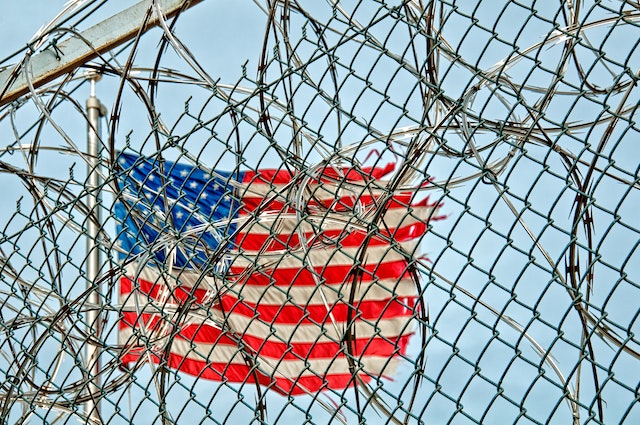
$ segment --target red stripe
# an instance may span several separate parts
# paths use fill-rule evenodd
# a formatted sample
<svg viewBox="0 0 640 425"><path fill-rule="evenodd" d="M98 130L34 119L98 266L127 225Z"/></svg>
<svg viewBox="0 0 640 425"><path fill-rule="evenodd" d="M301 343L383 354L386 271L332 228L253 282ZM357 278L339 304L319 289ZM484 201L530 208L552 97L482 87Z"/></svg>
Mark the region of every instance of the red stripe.
<svg viewBox="0 0 640 425"><path fill-rule="evenodd" d="M246 334L241 337L243 343L255 351L257 355L275 359L292 360L331 358L344 358L343 349L340 341L311 341L307 343L299 342L283 342L274 337L260 337ZM412 334L408 329L406 334L385 338L381 337L359 338L356 331L356 339L352 346L354 356L392 356L399 353L404 354ZM205 324L196 325L192 324L183 326L176 337L181 339L198 343L213 344L217 343L237 346L233 339L218 329Z"/></svg>
<svg viewBox="0 0 640 425"><path fill-rule="evenodd" d="M250 335L244 334L241 339L243 343L254 349L259 355L278 359L323 358L332 358L342 356L340 342L324 341L319 342L311 341L307 343L295 342L282 342L273 337L268 339ZM382 337L362 338L357 338L353 347L353 351L357 357L364 354L369 355L389 356L393 354L404 353L408 343L413 334L406 329L407 333L386 339ZM215 327L205 324L191 324L182 326L176 337L181 339L198 343L231 345L237 347L237 339L232 338L228 334Z"/></svg>
<svg viewBox="0 0 640 425"><path fill-rule="evenodd" d="M351 266L328 265L324 267L315 267L315 275L308 268L300 269L287 268L269 269L251 274L231 285L234 289L233 292L241 294L243 285L266 287L271 286L277 286L285 289L294 285L316 286L317 278L325 284L349 284L353 278ZM411 277L407 271L407 262L399 261L375 264L365 264L363 274L356 280L363 283L372 282L376 279L410 279ZM180 287L173 290L173 297L184 303L188 300L202 305L210 294L209 290ZM159 293L163 289L163 285L138 278L138 289L135 294L148 296L150 300L160 300ZM132 281L126 277L120 277L121 287L120 292L123 297L133 292ZM232 267L231 272L239 276L246 269L239 267ZM305 305L304 300L300 300L300 305ZM390 287L390 298L394 289ZM144 309L144 302L139 306ZM349 290L345 286L343 292Z"/></svg>
<svg viewBox="0 0 640 425"><path fill-rule="evenodd" d="M338 342L331 342L327 341L303 343L295 342L284 343L270 339L266 340L246 334L242 340L261 356L277 359L305 361L301 359L345 358L343 346ZM381 337L373 338L357 338L356 332L356 340L352 343L353 356L376 356L389 357L405 352L411 335L404 335L386 339Z"/></svg>
<svg viewBox="0 0 640 425"><path fill-rule="evenodd" d="M185 358L171 352L166 361L170 367L208 380L237 383L254 383L254 373L248 366L236 364L230 366L226 363L216 363ZM265 386L270 386L274 390L284 395L299 395L316 392L328 388L340 390L353 385L353 378L350 373L327 375L323 377L307 376L289 379L276 376L273 379L256 370L259 383ZM122 358L124 364L136 362L141 356L133 354L124 354ZM369 382L371 377L364 374L359 374L364 382ZM152 361L157 364L161 362L157 355L152 355Z"/></svg>
<svg viewBox="0 0 640 425"><path fill-rule="evenodd" d="M191 288L183 286L178 286L165 294L166 287L160 279L158 282L152 282L142 279L137 279L138 285L136 289L136 294L145 294L149 299L156 300L160 299L163 294L166 301L173 304L178 303L192 302L199 304L203 304L210 293L207 289ZM132 280L127 277L120 277L120 294L123 296L132 293L135 286ZM144 307L143 303L140 308Z"/></svg>
<svg viewBox="0 0 640 425"><path fill-rule="evenodd" d="M334 196L337 195L330 192L318 191L315 195L306 200L304 208L319 208L321 213L328 211L347 212L352 210L357 205L362 205L366 207L378 206L382 194L372 195L370 189L362 188L362 192L347 196ZM240 215L256 210L259 206L262 211L275 211L283 213L295 213L296 209L292 208L289 200L285 199L284 195L280 194L274 197L279 189L274 187L271 192L263 196L253 196L249 194L242 196L242 207L240 211ZM427 197L416 202L414 192L402 192L393 195L387 202L386 209L408 209L410 207L436 207L436 204L429 204L429 198Z"/></svg>
<svg viewBox="0 0 640 425"><path fill-rule="evenodd" d="M235 364L230 365L225 362L208 362L184 357L171 352L167 359L168 366L186 373L206 379L217 381L234 382L238 383L247 382L251 383L255 382L253 376L249 367L241 364ZM136 362L141 358L146 361L146 356L143 352L138 354L134 352L125 354L121 358L122 362L127 365ZM259 380L262 385L269 385L272 381L262 374L259 374ZM161 359L158 354L155 353L150 356L154 363L159 364Z"/></svg>
<svg viewBox="0 0 640 425"><path fill-rule="evenodd" d="M309 304L309 300L292 300L291 304L280 305L258 304L250 303L235 296L233 292L221 297L222 307L226 313L241 314L251 318L259 314L260 320L272 322L278 317L280 323L296 323L310 321L321 323L327 319L327 308L323 305ZM356 299L353 306L364 319L373 320L382 317L390 317L410 315L416 304L416 298L405 297L392 300L393 294L390 287L389 298L385 300L360 300ZM140 291L135 293L141 309L153 306L158 308L158 285L139 279ZM254 274L247 278L244 284L267 288L272 285L271 280L268 276ZM346 317L349 307L348 298L330 306L332 314L336 317ZM179 301L185 302L188 298L195 304L204 305L208 291L200 289L191 290L197 295L195 298L189 297ZM309 281L304 277L307 271L303 269L300 276L293 279L292 284L298 284ZM242 296L242 287L238 287L237 293ZM190 290L184 289L179 293L188 294ZM348 293L348 287L344 287L341 292ZM122 295L125 296L132 293L122 291ZM149 293L146 289L150 287L154 289ZM121 281L130 281L122 277ZM333 293L334 289L328 289ZM303 279L299 283L298 279Z"/></svg>
<svg viewBox="0 0 640 425"><path fill-rule="evenodd" d="M284 234L266 234L246 232L242 232L237 234L235 245L247 251L258 251L263 248L266 252L271 251L282 250L288 248L295 248L300 246L300 239L298 233ZM427 225L423 222L417 222L410 225L388 230L381 228L379 234L369 238L369 246L373 246L390 245L389 240L393 240L397 242L404 242L413 240L423 235L427 229ZM361 246L369 236L361 231L349 231L345 229L335 229L333 230L325 230L316 234L309 232L304 233L306 240L314 242L325 240L338 241L341 247L352 247Z"/></svg>
<svg viewBox="0 0 640 425"><path fill-rule="evenodd" d="M325 305L302 303L295 305L295 299L290 304L280 305L261 304L249 303L230 296L224 296L222 300L222 310L226 314L237 314L249 317L253 317L266 323L311 325L315 324L319 327L324 323L331 323L331 317ZM354 303L352 310L352 315L373 322L380 319L398 317L407 317L412 315L418 298L404 298L396 300L364 301ZM345 303L338 303L328 306L331 313L336 320L343 322L348 317L349 305Z"/></svg>
<svg viewBox="0 0 640 425"><path fill-rule="evenodd" d="M142 324L146 329L156 329L160 325L161 319L160 313L156 314L146 313L139 314L135 312L125 312L127 311L121 313L121 319L118 323L119 330L125 329L136 328L140 328Z"/></svg>
<svg viewBox="0 0 640 425"><path fill-rule="evenodd" d="M375 179L379 179L391 173L395 168L395 164L389 163L382 167L363 167L359 170L349 167L344 167L340 174L332 167L327 167L323 169L321 175L325 178L353 181L359 181ZM261 169L258 171L245 171L242 182L254 184L286 184L292 181L293 174L287 170L265 169Z"/></svg>
<svg viewBox="0 0 640 425"><path fill-rule="evenodd" d="M340 390L353 386L355 378L349 373L344 374L333 374L320 377L306 376L298 378L295 382L287 379L276 378L276 385L275 390L285 395L297 395L308 394L301 388L305 388L314 393L328 388ZM365 383L371 381L369 375L359 374Z"/></svg>
<svg viewBox="0 0 640 425"><path fill-rule="evenodd" d="M139 328L142 321L151 340L149 343L153 344L153 339L161 336L174 334L176 338L199 343L228 345L238 347L237 338L233 338L226 333L215 327L205 324L190 324L182 325L177 333L173 328L172 317L158 314L145 314L138 315L134 312L123 312L122 320L118 323L120 329ZM321 335L319 331L317 337L312 337L309 342L288 342L280 341L277 337L266 335L262 337L246 334L242 335L242 341L262 356L292 360L308 358L335 358L343 356L341 341L315 341ZM408 329L397 329L405 335L382 337L372 337L358 338L357 331L357 323L363 321L360 317L356 321L356 339L353 349L356 356L365 355L392 356L399 352L404 353L411 334ZM338 320L338 326L344 325L344 320ZM409 326L409 314L403 314L406 318ZM319 323L326 323L331 326L328 319ZM275 327L283 322L274 323ZM318 331L322 325L318 324ZM400 317L398 315L388 317Z"/></svg>
<svg viewBox="0 0 640 425"><path fill-rule="evenodd" d="M282 342L273 337L263 338L245 334L242 338L242 342L249 351L253 350L256 354L250 357L275 359L274 361L282 360L303 362L307 360L318 359L345 359L346 349L340 341L311 341L307 343L297 342ZM357 338L357 328L356 331L356 339L351 342L351 354L357 358L374 356L390 358L399 354L405 354L409 341L413 334L409 333L392 337ZM240 350L239 345L231 338L217 329L207 325L186 325L176 334L174 338L202 344L230 345ZM227 363L232 359L225 359ZM136 349L144 346L138 345ZM149 344L153 344L152 340Z"/></svg>
<svg viewBox="0 0 640 425"><path fill-rule="evenodd" d="M286 287L294 285L301 285L316 286L317 280L325 284L337 284L352 282L354 266L350 265L329 265L314 267L314 273L308 268L300 269L288 268L266 269L253 273L237 282L239 285L276 286ZM362 282L371 282L381 279L405 279L410 277L407 271L407 262L403 260L380 263L368 263L356 270L362 273L355 281ZM246 269L242 267L231 266L230 273L236 276L242 276ZM237 289L241 294L241 288Z"/></svg>
<svg viewBox="0 0 640 425"><path fill-rule="evenodd" d="M254 317L258 321L276 326L286 324L293 325L298 324L302 326L317 326L319 330L323 326L331 326L331 319L327 314L324 306L313 306L318 310L325 309L324 317L319 321L312 320L298 308L293 306L284 306L284 310L289 310L297 309L296 315L300 317L299 321L295 322L289 319L283 320L280 314L288 314L283 312L276 315L269 321L266 317L270 312L275 314L278 308L274 306L259 306L255 311L245 306L247 312L240 312L240 303L228 309L224 309L225 315L241 314L250 317ZM139 330L142 324L148 333L160 332L161 326L164 332L174 332L172 318L168 315L150 313L122 312L118 326L120 330L134 328ZM182 325L179 331L180 337L194 342L236 344L234 340L225 335L218 328L205 324ZM383 303L385 309L376 315L371 311L367 312L362 310L362 306L352 314L357 323L363 320L376 324L378 320L401 317L407 317L408 321L414 311L397 302L387 305ZM331 311L339 326L346 323L347 313L347 305L334 305ZM311 350L314 346L295 342L303 347L303 352ZM375 306L371 305L371 310L376 310ZM253 338L245 334L243 338ZM151 339L160 335L150 335ZM399 329L400 333L408 330ZM306 311L314 310L308 307ZM260 345L251 345L255 347Z"/></svg>

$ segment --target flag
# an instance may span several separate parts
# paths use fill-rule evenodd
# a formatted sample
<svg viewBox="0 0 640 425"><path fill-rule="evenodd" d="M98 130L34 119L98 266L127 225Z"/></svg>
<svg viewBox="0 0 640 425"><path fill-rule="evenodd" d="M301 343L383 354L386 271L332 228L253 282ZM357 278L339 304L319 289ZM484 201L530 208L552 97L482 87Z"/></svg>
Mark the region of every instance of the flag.
<svg viewBox="0 0 640 425"><path fill-rule="evenodd" d="M268 169L226 172L121 153L118 158L118 200L114 208L117 221L117 251L122 270L119 295L123 313L118 327L124 367L140 361L150 361L207 379L237 383L259 383L285 395L312 394L325 389L339 390L355 384L356 378L364 382L392 375L403 360L414 326L420 298L411 265L430 220L442 218L437 215L438 206L416 196L417 191L389 192L386 177L394 168L393 163L380 167L324 167L298 172Z"/></svg>

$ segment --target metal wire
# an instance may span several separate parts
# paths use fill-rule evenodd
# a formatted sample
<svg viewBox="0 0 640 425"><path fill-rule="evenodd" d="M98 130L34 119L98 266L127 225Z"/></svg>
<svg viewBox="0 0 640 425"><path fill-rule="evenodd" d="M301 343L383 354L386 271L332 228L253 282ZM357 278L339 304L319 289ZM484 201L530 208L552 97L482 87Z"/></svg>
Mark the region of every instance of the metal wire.
<svg viewBox="0 0 640 425"><path fill-rule="evenodd" d="M27 79L30 92L9 103L0 101L0 182L2 189L0 244L0 415L5 423L197 423L434 423L603 424L639 422L639 227L638 102L640 6L634 1L337 1L274 0L226 3L206 1L165 20L160 3L148 0L148 16L160 16L158 27L43 85L31 81L30 60L39 52L57 53L56 45L123 7L122 2L72 1L22 49L0 65ZM339 293L333 293L322 273L312 273L312 285L329 314L317 326L318 337L336 332L353 379L346 386L288 393L273 383L287 373L246 343L244 333L232 333L233 310L216 313L224 296L244 297L242 280L293 259L309 269L330 267L340 255L348 258L352 272ZM401 301L411 311L400 335L411 335L406 346L392 339L397 349L381 370L368 370L365 357L352 350L363 328L359 304L368 300L367 291L388 290L391 302L399 302L403 278L412 283L417 302ZM184 340L181 327L216 326L236 344L237 357L249 370L244 379L189 373L166 359ZM224 186L231 210L240 210L256 188L236 180L241 173L258 173L263 203L245 218L214 216L169 195L171 170L185 166ZM98 76L97 95L105 106L97 159L84 149L88 118L84 106L90 80ZM424 230L410 248L385 229L394 199L410 192L399 221L424 224ZM400 255L407 266L390 287L379 282L375 244L387 247L381 257ZM123 249L127 218L157 233L144 245ZM152 201L145 187L122 184L138 169L164 180ZM240 233L259 230L268 237L256 255L237 242ZM152 268L161 293L152 296L134 283ZM186 350L209 367L219 359L190 340ZM101 258L96 278L87 275L87 238ZM288 295L284 304L309 314L311 300ZM144 312L155 320L131 325L128 339L121 333L129 313L141 318ZM360 233L366 236L355 253L342 246L341 238ZM298 239L279 252L266 246L289 232ZM264 169L275 169L292 178L286 185L264 179ZM276 325L257 313L249 324L271 325L272 336L287 344ZM331 306L343 299L349 313L343 324ZM318 248L336 255L321 265L312 262ZM176 219L179 209L202 225L187 227ZM368 325L380 340L384 310ZM281 287L271 282L263 296L283 296ZM132 278L134 297L123 292L122 278ZM376 179L373 170L392 164L391 174ZM244 274L232 276L233 264L246 264ZM420 201L429 206L430 215L418 214ZM338 237L325 232L331 226L342 228ZM321 203L327 193L336 197L329 206ZM361 278L369 270L373 282L367 286ZM88 358L86 346L95 346L96 357ZM97 237L88 238L90 225L97 226ZM284 205L280 211L269 210L275 201Z"/></svg>

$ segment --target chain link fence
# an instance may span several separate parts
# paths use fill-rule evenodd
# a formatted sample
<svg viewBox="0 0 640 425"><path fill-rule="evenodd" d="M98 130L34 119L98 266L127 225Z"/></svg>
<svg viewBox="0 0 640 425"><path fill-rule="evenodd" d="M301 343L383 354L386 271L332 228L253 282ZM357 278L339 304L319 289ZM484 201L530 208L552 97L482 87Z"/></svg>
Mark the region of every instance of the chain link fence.
<svg viewBox="0 0 640 425"><path fill-rule="evenodd" d="M1 62L5 81L0 93L0 184L2 188L0 215L0 375L0 415L5 423L208 424L242 423L493 424L632 424L640 422L639 307L638 149L639 3L632 1L301 1L185 2L176 14L164 16L168 1L143 1L139 29L155 23L120 46L101 51L82 32L135 2L72 1L21 50ZM45 82L36 82L33 63L39 54L64 59L63 43L75 36L93 51L95 58ZM24 79L27 92L9 98L11 83Z"/></svg>

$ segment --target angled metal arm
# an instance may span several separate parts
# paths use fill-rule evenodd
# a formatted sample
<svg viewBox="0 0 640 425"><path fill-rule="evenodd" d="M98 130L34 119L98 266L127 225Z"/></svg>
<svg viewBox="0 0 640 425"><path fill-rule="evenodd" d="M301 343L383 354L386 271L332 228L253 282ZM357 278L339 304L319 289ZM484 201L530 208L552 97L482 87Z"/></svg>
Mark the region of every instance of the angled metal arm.
<svg viewBox="0 0 640 425"><path fill-rule="evenodd" d="M150 0L144 0L89 28L78 35L73 35L56 46L57 50L50 49L42 51L34 55L29 62L29 71L32 84L37 88L70 71L104 53L134 38L139 31L150 4ZM25 70L11 67L0 72L0 106L12 101L25 94L29 91ZM191 7L203 0L157 0L164 15L168 18L176 15L183 6ZM159 24L155 12L142 31L144 32Z"/></svg>

